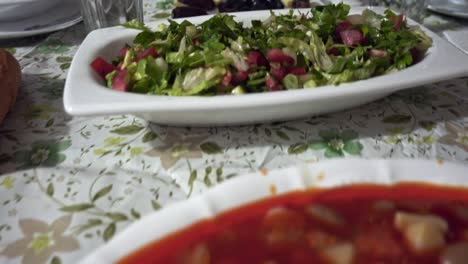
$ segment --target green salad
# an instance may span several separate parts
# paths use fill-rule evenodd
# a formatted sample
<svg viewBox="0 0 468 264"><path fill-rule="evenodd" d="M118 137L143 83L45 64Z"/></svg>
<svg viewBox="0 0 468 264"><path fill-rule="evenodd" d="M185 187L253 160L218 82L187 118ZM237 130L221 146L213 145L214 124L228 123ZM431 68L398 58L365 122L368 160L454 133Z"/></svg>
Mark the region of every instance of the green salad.
<svg viewBox="0 0 468 264"><path fill-rule="evenodd" d="M123 25L141 31L130 45L124 46L111 64L98 56L90 65L106 82L108 87L120 91L159 95L182 96L198 95L203 96L254 93L298 89L306 89L361 80L402 70L416 63L423 58L433 41L418 27L408 25L404 16L396 14L388 9L383 16L367 9L360 14L349 15L350 6L343 3L312 8L308 13L296 15L291 11L287 14L279 15L272 12L270 17L264 21L254 20L247 26L240 22L236 22L233 16L225 14L218 14L197 26L186 20L180 23L170 20L168 24L162 24L154 31L142 24L133 21Z"/></svg>

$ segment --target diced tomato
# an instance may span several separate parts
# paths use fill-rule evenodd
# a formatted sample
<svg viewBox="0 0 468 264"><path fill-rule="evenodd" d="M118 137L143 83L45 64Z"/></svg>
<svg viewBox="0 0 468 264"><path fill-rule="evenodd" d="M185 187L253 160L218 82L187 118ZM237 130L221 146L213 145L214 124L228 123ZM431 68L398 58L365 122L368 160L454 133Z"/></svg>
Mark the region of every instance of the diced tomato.
<svg viewBox="0 0 468 264"><path fill-rule="evenodd" d="M263 66L267 66L269 65L267 60L264 55L261 52L254 50L248 52L247 61L248 64L251 65Z"/></svg>
<svg viewBox="0 0 468 264"><path fill-rule="evenodd" d="M387 56L387 52L384 50L375 49L371 49L369 52L369 55L372 57L385 57Z"/></svg>
<svg viewBox="0 0 468 264"><path fill-rule="evenodd" d="M227 257L223 259L217 261L218 264L242 264L242 262L241 261L236 259L237 258L227 258Z"/></svg>
<svg viewBox="0 0 468 264"><path fill-rule="evenodd" d="M281 49L277 48L273 48L273 49L268 50L267 55L267 59L269 62L284 63L290 65L294 65L294 61L295 62L293 58L285 54Z"/></svg>
<svg viewBox="0 0 468 264"><path fill-rule="evenodd" d="M271 91L278 91L283 89L282 85L273 77L271 76L267 76L266 79L266 85L270 92Z"/></svg>
<svg viewBox="0 0 468 264"><path fill-rule="evenodd" d="M342 31L348 30L348 29L352 27L352 23L349 21L344 21L340 23L336 26L335 33L338 35L340 35Z"/></svg>
<svg viewBox="0 0 468 264"><path fill-rule="evenodd" d="M118 58L119 56L119 58L123 58L125 57L128 50L128 49L127 47L123 47L119 52Z"/></svg>
<svg viewBox="0 0 468 264"><path fill-rule="evenodd" d="M344 44L351 46L355 46L357 43L361 43L365 40L364 39L362 32L356 29L348 29L340 32L340 36Z"/></svg>
<svg viewBox="0 0 468 264"><path fill-rule="evenodd" d="M288 73L290 74L297 75L305 75L307 72L305 68L303 67L296 67L291 69L290 69Z"/></svg>
<svg viewBox="0 0 468 264"><path fill-rule="evenodd" d="M114 70L115 70L115 66L114 66L106 61L102 58L101 57L97 57L91 64L91 66L96 73L98 73L101 78L105 80L106 75Z"/></svg>
<svg viewBox="0 0 468 264"><path fill-rule="evenodd" d="M270 71L274 78L276 78L278 80L282 80L285 76L287 73L285 68L283 67L272 67Z"/></svg>
<svg viewBox="0 0 468 264"><path fill-rule="evenodd" d="M113 91L114 90L121 91L125 92L128 91L128 86L127 79L126 77L128 73L128 69L125 69L120 71L114 76L112 86Z"/></svg>
<svg viewBox="0 0 468 264"><path fill-rule="evenodd" d="M361 254L372 255L376 258L383 259L395 259L400 258L404 255L404 251L400 243L393 237L392 233L387 230L392 230L390 229L381 227L383 228L373 228L365 231L358 235L355 240L356 250Z"/></svg>
<svg viewBox="0 0 468 264"><path fill-rule="evenodd" d="M122 61L118 63L117 68L119 70L121 70L123 65L123 61Z"/></svg>
<svg viewBox="0 0 468 264"><path fill-rule="evenodd" d="M236 72L236 73L233 78L236 83L240 83L246 80L247 80L248 76L248 72L246 71L240 71Z"/></svg>
<svg viewBox="0 0 468 264"><path fill-rule="evenodd" d="M314 263L318 263L318 259L316 260L317 262L312 261L310 260L314 260L315 257L311 251L304 248L296 248L292 250L290 258L288 263L301 264L307 264Z"/></svg>
<svg viewBox="0 0 468 264"><path fill-rule="evenodd" d="M403 23L404 19L404 15L403 14L399 14L401 15L394 16L389 20L394 24L394 28L397 32L400 29Z"/></svg>
<svg viewBox="0 0 468 264"><path fill-rule="evenodd" d="M232 80L232 75L231 71L228 70L224 76L223 79L222 84L226 86L230 84Z"/></svg>
<svg viewBox="0 0 468 264"><path fill-rule="evenodd" d="M136 53L136 61L138 61L147 57L150 56L154 58L156 58L158 54L155 48L149 48L143 51L140 51Z"/></svg>

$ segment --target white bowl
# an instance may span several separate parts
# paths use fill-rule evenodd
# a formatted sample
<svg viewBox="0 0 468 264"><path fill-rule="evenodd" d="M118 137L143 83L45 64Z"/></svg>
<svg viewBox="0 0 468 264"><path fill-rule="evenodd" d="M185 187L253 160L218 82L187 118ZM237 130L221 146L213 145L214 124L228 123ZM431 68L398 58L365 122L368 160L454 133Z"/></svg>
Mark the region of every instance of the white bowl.
<svg viewBox="0 0 468 264"><path fill-rule="evenodd" d="M105 87L104 81L88 66L98 56L111 61L126 43L132 43L138 31L119 27L95 30L87 36L75 55L67 78L64 93L64 104L66 112L72 115L134 114L152 122L176 125L192 125L197 126L256 123L290 119L346 109L381 98L399 90L462 76L468 75L468 56L446 41L424 27L421 28L433 39L433 46L422 61L402 71L361 81L346 83L336 86L325 86L314 89L302 89L233 96L182 96L184 97L146 95L114 91ZM253 19L267 19L270 15L270 11L252 11L248 12L232 13L237 21L242 21L247 27ZM186 19L193 23L198 24L210 18L210 15ZM361 13L365 7L351 7L351 14ZM161 22L147 24L154 29ZM382 13L385 9L374 8L376 12ZM275 13L288 13L288 10L275 11ZM306 13L309 9L296 11ZM411 20L410 24L418 24Z"/></svg>
<svg viewBox="0 0 468 264"><path fill-rule="evenodd" d="M440 161L404 160L373 160L344 159L340 160L331 160L315 163L306 164L290 168L271 171L266 174L256 173L237 177L212 188L202 195L166 207L159 211L146 216L131 225L106 244L99 248L83 260L80 264L109 263L114 263L126 256L151 242L159 240L172 233L199 221L203 219L214 217L224 211L271 196L271 185L275 186L278 194L283 194L288 192L313 188L326 188L356 184L368 183L383 185L391 185L403 182L422 182L445 186L468 187L466 179L468 175L468 167L460 164L452 164Z"/></svg>
<svg viewBox="0 0 468 264"><path fill-rule="evenodd" d="M0 21L8 21L25 19L35 15L43 12L51 8L60 2L62 0L0 0Z"/></svg>

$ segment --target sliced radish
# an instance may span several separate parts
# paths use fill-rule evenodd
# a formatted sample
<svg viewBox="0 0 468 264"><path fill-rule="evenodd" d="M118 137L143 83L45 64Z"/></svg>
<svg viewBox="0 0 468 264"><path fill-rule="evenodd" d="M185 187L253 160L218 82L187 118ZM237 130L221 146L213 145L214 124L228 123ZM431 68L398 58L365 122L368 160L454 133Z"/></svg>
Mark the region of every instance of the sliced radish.
<svg viewBox="0 0 468 264"><path fill-rule="evenodd" d="M98 73L101 78L105 80L106 75L111 72L115 70L115 66L114 66L106 61L102 58L101 57L97 57L90 65L96 73Z"/></svg>
<svg viewBox="0 0 468 264"><path fill-rule="evenodd" d="M233 79L236 83L240 83L246 80L247 80L248 76L248 72L246 71L239 71L234 75Z"/></svg>
<svg viewBox="0 0 468 264"><path fill-rule="evenodd" d="M250 65L263 66L268 66L268 62L264 55L261 52L254 50L248 52L247 61L247 62Z"/></svg>
<svg viewBox="0 0 468 264"><path fill-rule="evenodd" d="M388 53L386 51L377 49L373 49L369 50L369 55L372 57L386 57Z"/></svg>
<svg viewBox="0 0 468 264"><path fill-rule="evenodd" d="M156 58L158 54L155 48L149 48L143 51L138 51L136 54L136 61L140 61L140 60L145 58L149 56Z"/></svg>
<svg viewBox="0 0 468 264"><path fill-rule="evenodd" d="M224 76L222 82L223 85L226 86L230 84L232 80L232 75L231 71L228 70Z"/></svg>
<svg viewBox="0 0 468 264"><path fill-rule="evenodd" d="M404 19L404 15L402 14L394 16L389 20L394 24L394 28L397 32L400 29L403 23Z"/></svg>
<svg viewBox="0 0 468 264"><path fill-rule="evenodd" d="M118 57L120 58L124 58L125 57L128 50L128 48L126 47L122 47L124 48L120 49Z"/></svg>
<svg viewBox="0 0 468 264"><path fill-rule="evenodd" d="M267 76L266 79L266 85L269 91L277 91L282 90L283 87L282 86L275 78L271 76Z"/></svg>
<svg viewBox="0 0 468 264"><path fill-rule="evenodd" d="M280 66L281 67L271 67L270 72L272 75L272 76L278 80L282 80L285 76L287 73L285 68Z"/></svg>
<svg viewBox="0 0 468 264"><path fill-rule="evenodd" d="M340 35L342 31L347 30L351 27L352 27L352 23L349 21L344 21L340 23L336 26L335 33L338 35Z"/></svg>
<svg viewBox="0 0 468 264"><path fill-rule="evenodd" d="M290 65L294 65L295 62L293 58L285 54L281 49L277 48L273 48L273 49L268 50L267 55L267 59L269 62L282 63Z"/></svg>
<svg viewBox="0 0 468 264"><path fill-rule="evenodd" d="M289 74L298 75L305 75L307 72L305 68L303 67L296 67L294 68L293 68L289 70Z"/></svg>
<svg viewBox="0 0 468 264"><path fill-rule="evenodd" d="M351 46L354 46L359 43L362 43L364 40L363 33L356 29L348 29L340 32L340 36L344 44Z"/></svg>
<svg viewBox="0 0 468 264"><path fill-rule="evenodd" d="M125 69L120 71L114 76L112 84L112 89L117 91L121 91L125 92L128 91L128 86L127 79L126 77L128 73L128 69Z"/></svg>

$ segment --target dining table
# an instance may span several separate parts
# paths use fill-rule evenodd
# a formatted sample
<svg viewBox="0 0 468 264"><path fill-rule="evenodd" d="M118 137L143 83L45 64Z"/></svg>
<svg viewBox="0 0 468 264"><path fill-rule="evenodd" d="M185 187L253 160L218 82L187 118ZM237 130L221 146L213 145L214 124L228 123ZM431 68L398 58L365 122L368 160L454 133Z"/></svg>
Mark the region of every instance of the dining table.
<svg viewBox="0 0 468 264"><path fill-rule="evenodd" d="M302 163L341 158L380 159L425 159L468 164L468 77L447 80L400 91L377 101L342 111L312 116L297 120L230 126L197 127L156 124L130 114L107 116L70 116L64 111L63 98L64 86L73 57L86 35L83 22L50 34L0 41L0 46L11 52L20 63L22 71L22 85L15 105L0 127L0 262L44 264L75 263L111 239L130 224L145 216L172 204L200 194L210 188L239 175L262 170L272 170ZM422 24L453 43L468 55L467 41L454 41L461 36L468 35L468 20L439 15L426 11ZM145 23L168 19L174 1L161 0L153 1L145 0L144 5Z"/></svg>

